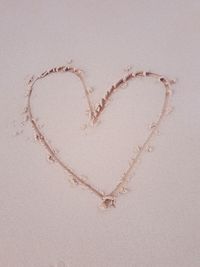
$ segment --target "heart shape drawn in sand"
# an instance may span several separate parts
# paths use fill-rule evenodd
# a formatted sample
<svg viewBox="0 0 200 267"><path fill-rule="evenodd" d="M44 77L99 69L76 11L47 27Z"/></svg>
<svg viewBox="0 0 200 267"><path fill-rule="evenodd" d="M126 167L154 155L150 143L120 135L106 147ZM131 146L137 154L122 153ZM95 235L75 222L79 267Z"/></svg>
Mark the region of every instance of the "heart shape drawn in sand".
<svg viewBox="0 0 200 267"><path fill-rule="evenodd" d="M28 83L28 101L25 110L26 115L26 119L30 121L34 130L36 134L36 139L42 143L49 154L49 159L54 161L58 163L64 170L68 172L70 179L75 183L84 186L96 195L102 199L100 207L105 209L109 207L115 207L116 200L120 193L124 193L128 190L126 188L129 181L131 172L140 158L143 153L149 149L149 143L156 133L165 115L169 114L172 109L169 103L170 97L172 93L171 86L176 81L171 80L164 76L149 71L147 72L142 71L134 72L129 72L122 78L116 83L112 85L105 95L100 101L95 109L90 98L90 93L89 89L86 84L84 77L83 71L78 68L70 66L59 66L46 71L36 77L33 76ZM31 103L31 98L34 87L34 85L38 80L42 79L51 74L58 73L64 73L69 72L77 76L80 80L82 84L86 97L89 108L89 118L92 125L96 124L99 118L106 107L108 102L113 94L121 87L125 85L129 80L135 79L139 77L144 78L153 78L159 80L163 84L165 91L165 95L164 100L161 111L156 122L152 123L149 134L144 142L141 146L138 146L138 150L136 156L129 161L129 165L123 174L120 180L116 185L114 189L108 194L103 193L92 185L91 183L87 181L73 170L68 164L64 163L57 153L55 152L56 150L48 143L47 139L43 133L37 121L33 115Z"/></svg>

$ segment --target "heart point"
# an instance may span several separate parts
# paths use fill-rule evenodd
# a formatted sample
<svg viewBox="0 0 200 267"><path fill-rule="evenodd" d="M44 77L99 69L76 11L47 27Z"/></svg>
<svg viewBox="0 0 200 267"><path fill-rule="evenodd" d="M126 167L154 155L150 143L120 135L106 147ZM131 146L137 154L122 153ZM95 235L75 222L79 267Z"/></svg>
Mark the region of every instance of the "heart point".
<svg viewBox="0 0 200 267"><path fill-rule="evenodd" d="M100 206L101 209L106 209L112 207L116 207L116 199L115 197L110 195L107 195L102 198L103 201Z"/></svg>

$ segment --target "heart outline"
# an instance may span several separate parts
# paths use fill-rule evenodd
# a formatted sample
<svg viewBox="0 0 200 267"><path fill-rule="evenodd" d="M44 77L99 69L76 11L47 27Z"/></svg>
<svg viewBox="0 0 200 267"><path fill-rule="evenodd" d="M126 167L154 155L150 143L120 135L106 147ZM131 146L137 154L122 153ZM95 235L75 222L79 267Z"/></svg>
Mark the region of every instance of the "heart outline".
<svg viewBox="0 0 200 267"><path fill-rule="evenodd" d="M72 179L75 183L80 184L87 188L94 193L103 200L101 207L105 209L109 207L115 207L117 197L125 190L128 183L130 174L133 168L136 164L148 145L158 129L165 115L167 115L167 110L169 107L169 100L172 92L171 85L175 83L175 80L171 80L164 76L149 71L147 72L142 71L134 72L130 72L122 78L118 80L118 82L112 85L105 95L100 101L95 109L90 98L90 93L87 86L83 73L81 69L70 66L61 66L52 68L46 71L34 78L34 76L29 80L28 85L29 87L27 96L28 98L27 105L25 109L25 113L27 113L27 121L29 119L36 134L36 139L43 144L50 155L49 157L58 163L64 170L68 172ZM66 72L70 72L78 77L81 81L86 97L89 108L89 118L92 124L92 125L96 124L101 114L105 109L106 105L110 98L119 88L130 80L135 78L142 77L149 77L158 79L164 86L165 90L165 96L162 108L158 119L152 128L152 130L145 140L143 144L140 148L135 158L131 159L129 166L124 173L121 180L109 194L106 194L97 189L74 171L68 165L63 162L55 152L54 148L50 146L33 115L31 105L31 98L34 84L39 80L44 78L49 75L54 73L58 73L60 72L64 73Z"/></svg>

